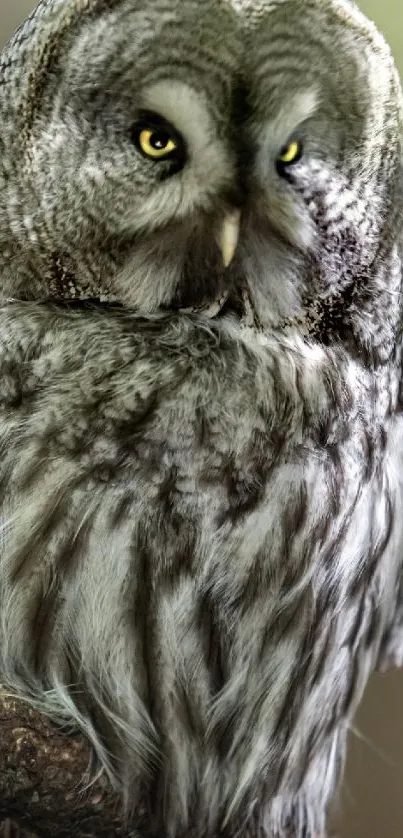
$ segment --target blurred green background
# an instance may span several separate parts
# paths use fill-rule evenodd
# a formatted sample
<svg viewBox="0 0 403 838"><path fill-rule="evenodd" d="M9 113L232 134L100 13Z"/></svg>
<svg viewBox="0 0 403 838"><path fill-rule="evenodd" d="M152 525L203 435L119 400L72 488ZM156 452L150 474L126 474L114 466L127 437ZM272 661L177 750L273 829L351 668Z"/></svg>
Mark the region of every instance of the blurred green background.
<svg viewBox="0 0 403 838"><path fill-rule="evenodd" d="M362 704L351 738L347 775L341 798L341 815L338 821L338 838L403 838L403 672L397 672L384 677L374 676ZM398 66L403 78L403 0L363 0L359 4L365 13L376 22L390 43ZM18 24L35 5L34 0L0 0L0 44L5 42Z"/></svg>
<svg viewBox="0 0 403 838"><path fill-rule="evenodd" d="M391 46L396 62L403 78L403 0L361 0L358 4L363 11L373 20L375 21L387 39ZM367 838L374 838L371 834ZM403 838L403 833L398 838Z"/></svg>

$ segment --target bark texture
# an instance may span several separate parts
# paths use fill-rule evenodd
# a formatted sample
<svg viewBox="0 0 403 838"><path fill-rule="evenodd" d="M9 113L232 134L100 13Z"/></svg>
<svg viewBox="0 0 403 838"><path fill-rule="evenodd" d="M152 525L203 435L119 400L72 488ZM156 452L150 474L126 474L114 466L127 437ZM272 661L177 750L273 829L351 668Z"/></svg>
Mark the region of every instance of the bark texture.
<svg viewBox="0 0 403 838"><path fill-rule="evenodd" d="M67 734L59 729L24 702L8 694L5 688L0 686L0 838L73 838L113 838L130 838L135 835L124 822L117 797L108 790L105 781L100 780L88 786L90 757L90 749L83 736Z"/></svg>

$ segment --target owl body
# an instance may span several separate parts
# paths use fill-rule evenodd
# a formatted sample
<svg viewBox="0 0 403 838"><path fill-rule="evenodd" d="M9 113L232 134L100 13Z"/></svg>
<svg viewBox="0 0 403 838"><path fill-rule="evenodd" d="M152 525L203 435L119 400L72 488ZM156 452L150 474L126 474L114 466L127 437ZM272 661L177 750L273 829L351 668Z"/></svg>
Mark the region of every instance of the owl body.
<svg viewBox="0 0 403 838"><path fill-rule="evenodd" d="M349 725L372 669L402 654L401 583L403 528L401 341L402 307L402 102L398 78L388 50L378 33L349 2L165 2L132 0L43 2L2 55L0 96L4 128L0 178L0 408L2 535L0 549L0 672L3 680L53 717L75 723L89 738L100 762L121 792L140 835L210 838L220 835L313 836L324 834L326 814L341 773Z"/></svg>
<svg viewBox="0 0 403 838"><path fill-rule="evenodd" d="M54 714L82 726L111 775L124 789L131 807L146 807L149 828L175 834L216 834L223 828L282 835L292 825L297 834L323 832L326 810L342 764L349 723L394 614L403 533L399 513L402 492L395 455L401 449L402 421L383 414L371 374L344 354L305 345L298 336L259 338L230 319L209 323L179 315L144 319L118 311L59 312L16 303L2 310L2 480L8 488L2 540L3 562L9 576L2 589L2 670L8 681ZM8 362L10 357L24 357L24 377Z"/></svg>

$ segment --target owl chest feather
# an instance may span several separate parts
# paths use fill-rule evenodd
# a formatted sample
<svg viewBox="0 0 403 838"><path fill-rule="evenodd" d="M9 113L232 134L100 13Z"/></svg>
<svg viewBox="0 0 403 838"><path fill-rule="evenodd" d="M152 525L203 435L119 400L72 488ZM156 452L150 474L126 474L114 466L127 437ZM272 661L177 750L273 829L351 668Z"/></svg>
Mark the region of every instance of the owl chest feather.
<svg viewBox="0 0 403 838"><path fill-rule="evenodd" d="M273 825L285 818L290 795L297 796L313 830L322 828L321 818L337 777L348 724L375 661L394 608L403 534L399 512L402 490L394 458L402 448L403 424L393 413L394 379L387 373L373 375L345 357L295 338L240 336L232 321L217 326L178 316L146 321L117 314L80 316L24 308L24 330L18 306L15 318L3 310L1 417L3 518L0 576L2 621L1 668L10 682L46 707L73 717L89 734L103 764L113 776L116 771L103 743L113 725L115 749L126 758L122 781L134 798L153 775L153 794L165 794L165 823L178 835L197 809L200 824L209 812L215 822L234 822L253 806ZM75 704L75 684L87 698ZM95 706L100 728L89 722Z"/></svg>

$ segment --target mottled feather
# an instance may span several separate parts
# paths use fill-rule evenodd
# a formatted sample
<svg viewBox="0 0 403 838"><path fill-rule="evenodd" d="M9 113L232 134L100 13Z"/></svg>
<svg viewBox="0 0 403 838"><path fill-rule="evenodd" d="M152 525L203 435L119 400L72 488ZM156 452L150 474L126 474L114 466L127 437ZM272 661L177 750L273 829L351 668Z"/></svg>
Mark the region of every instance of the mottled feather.
<svg viewBox="0 0 403 838"><path fill-rule="evenodd" d="M388 46L352 3L342 0L217 0L43 0L0 57L0 445L0 673L3 680L51 715L84 730L142 835L207 838L223 835L311 838L324 834L327 810L341 775L349 725L372 669L402 658L402 372L402 96ZM143 112L157 112L184 139L185 159L174 168L145 159L133 141L134 125ZM225 270L216 238L220 223L235 209L241 217L238 249ZM296 165L280 168L279 152L295 136L303 149ZM220 299L215 318L197 310Z"/></svg>

